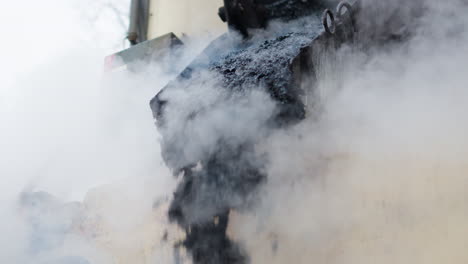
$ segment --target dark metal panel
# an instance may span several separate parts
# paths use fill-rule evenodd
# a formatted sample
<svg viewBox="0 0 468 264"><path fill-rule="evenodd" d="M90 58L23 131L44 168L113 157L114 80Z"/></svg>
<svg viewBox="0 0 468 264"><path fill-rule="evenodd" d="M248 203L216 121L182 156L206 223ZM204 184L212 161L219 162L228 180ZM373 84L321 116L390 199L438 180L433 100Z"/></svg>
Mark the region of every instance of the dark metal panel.
<svg viewBox="0 0 468 264"><path fill-rule="evenodd" d="M106 70L111 70L125 65L131 68L134 63L141 62L148 62L157 60L165 55L169 52L175 47L183 44L173 33L169 33L160 37L147 41L138 44L117 53L109 56L105 58L105 66Z"/></svg>

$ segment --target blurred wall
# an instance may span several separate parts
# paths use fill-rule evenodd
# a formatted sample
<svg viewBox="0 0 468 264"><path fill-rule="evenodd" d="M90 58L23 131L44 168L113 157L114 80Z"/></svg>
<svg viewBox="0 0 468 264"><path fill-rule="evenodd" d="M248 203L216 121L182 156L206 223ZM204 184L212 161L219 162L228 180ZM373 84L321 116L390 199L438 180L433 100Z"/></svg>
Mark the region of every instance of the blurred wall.
<svg viewBox="0 0 468 264"><path fill-rule="evenodd" d="M191 0L152 0L150 3L150 12L148 36L149 39L171 32L173 32L179 37L186 35L214 34L218 34L226 31L226 24L223 23L218 16L218 8L223 5L223 0L199 0L195 1Z"/></svg>

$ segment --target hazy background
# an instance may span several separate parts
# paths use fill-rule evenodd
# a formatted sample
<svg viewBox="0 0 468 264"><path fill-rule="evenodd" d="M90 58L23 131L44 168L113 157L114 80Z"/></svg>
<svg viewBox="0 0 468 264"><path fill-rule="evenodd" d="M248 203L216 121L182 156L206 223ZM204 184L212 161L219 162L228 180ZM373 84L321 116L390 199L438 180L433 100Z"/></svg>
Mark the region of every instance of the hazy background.
<svg viewBox="0 0 468 264"><path fill-rule="evenodd" d="M368 53L346 50L341 54L339 70L320 76L321 100L325 113L317 119L309 119L290 130L277 133L261 148L272 157L268 183L262 191L262 201L254 213L233 216L229 233L247 248L254 263L432 263L467 263L468 257L466 251L468 214L466 188L468 184L467 166L468 98L467 81L468 41L466 7L462 1L427 1L429 12L420 20L416 36L403 46ZM159 244L165 228L170 228L163 216L152 215L153 201L164 201L173 190L174 183L161 161L157 134L148 105L150 99L170 77L156 64L137 76L121 73L108 80L102 76L103 57L124 48L129 1L8 1L0 11L1 46L0 87L0 256L1 263L49 263L58 256L69 255L85 256L96 263L171 263L172 258L154 253L160 248L169 247ZM60 204L66 201L82 201L86 199L87 230L97 230L83 236L70 236L62 240L58 234L71 220L70 207L63 208ZM43 190L57 197L49 207L30 212L22 210L18 203L20 192ZM51 243L51 250L41 250L36 246ZM273 242L277 243L277 252L272 251ZM169 235L176 237L176 230Z"/></svg>
<svg viewBox="0 0 468 264"><path fill-rule="evenodd" d="M0 81L1 155L2 159L0 168L3 181L9 185L12 193L17 192L26 181L34 181L33 185L42 185L54 188L43 182L58 180L71 186L67 189L57 188L54 193L58 192L71 198L87 189L87 185L100 180L83 172L90 169L88 164L93 163L97 165L93 160L106 155L95 153L101 149L92 145L101 144L114 145L115 139L107 139L114 134L110 128L104 132L95 126L106 126L99 120L113 114L118 123L112 125L130 127L131 123L123 126L125 117L113 112L112 104L130 108L131 100L136 95L129 93L119 99L110 97L114 92L100 86L104 56L124 48L124 42L129 1L46 1L10 1L2 7L0 28L2 32L0 55L2 59ZM86 182L85 186L75 186L80 182ZM56 171L49 172L51 163ZM131 135L137 142L141 137ZM62 176L51 179L50 174ZM106 173L108 177L120 177ZM119 93L117 86L114 93Z"/></svg>
<svg viewBox="0 0 468 264"><path fill-rule="evenodd" d="M140 259L131 256L136 263L144 263L145 254L141 253L146 233L162 236L156 228L137 233L136 228L149 225L156 221L154 216L149 216L154 201L169 194L172 186L165 167L161 165L157 132L154 125L148 103L166 81L157 67L152 68L150 76L132 76L121 72L107 79L103 72L104 57L127 47L125 39L128 20L129 1L62 1L56 0L4 2L0 13L1 48L0 85L0 214L0 263L53 263L62 256L83 256L93 263L119 263L121 255L109 256L108 252L131 252L135 247ZM44 194L36 199L37 204L25 205L20 203L20 192L46 191L56 197ZM62 205L68 201L85 201L87 206L72 204ZM78 215L85 215L87 219L80 219L80 226L72 225ZM72 258L58 263L76 264L80 261ZM74 228L68 237L62 235ZM100 185L98 192L91 191Z"/></svg>

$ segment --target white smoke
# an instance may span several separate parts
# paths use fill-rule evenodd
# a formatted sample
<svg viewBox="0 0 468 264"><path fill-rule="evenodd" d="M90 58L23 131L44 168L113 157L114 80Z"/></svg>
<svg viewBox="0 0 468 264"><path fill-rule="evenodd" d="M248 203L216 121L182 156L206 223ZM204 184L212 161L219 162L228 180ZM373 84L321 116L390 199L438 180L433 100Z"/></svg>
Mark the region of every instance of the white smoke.
<svg viewBox="0 0 468 264"><path fill-rule="evenodd" d="M272 165L269 169L269 179L260 208L251 214L235 215L231 224L230 235L244 243L254 263L465 263L468 259L464 246L468 241L467 228L468 212L466 208L467 158L468 142L466 138L468 123L466 115L468 102L467 78L468 34L467 6L461 2L433 2L425 2L426 12L413 26L418 32L409 42L382 50L361 52L346 48L338 55L340 67L335 65L336 72L322 76L319 83L323 114L318 118L310 119L289 131L279 133L271 138L267 148L272 156Z"/></svg>
<svg viewBox="0 0 468 264"><path fill-rule="evenodd" d="M63 264L92 263L142 263L154 261L156 244L166 256L173 254L170 245L166 247L162 240L166 229L171 231L164 214L164 203L176 184L160 158L158 135L148 103L161 87L172 77L164 67L152 65L138 75L124 72L104 75L104 57L121 48L120 41L124 39L125 31L106 10L93 28L85 18L90 10L82 3L49 0L45 1L9 1L0 12L0 27L2 31L0 105L0 230L3 234L0 240L0 263L59 263ZM169 239L178 234L176 230L169 234ZM160 263L166 261L159 256ZM182 59L189 59L191 53ZM156 212L153 208L162 208Z"/></svg>
<svg viewBox="0 0 468 264"><path fill-rule="evenodd" d="M320 118L311 118L288 130L278 132L260 147L270 155L269 177L258 208L249 213L231 213L230 236L244 244L254 263L439 263L465 263L468 259L464 246L467 242L466 173L468 91L466 74L468 57L467 9L461 1L446 2L426 1L429 11L419 21L417 34L407 44L382 51L362 52L349 49L339 54L340 66L331 66L337 71L321 76L318 87L324 111ZM150 68L141 75L115 74L110 82L102 79L102 59L106 54L95 48L70 9L58 1L28 2L23 4L13 3L3 12L0 21L5 45L0 52L3 59L0 94L0 174L2 180L0 194L0 261L4 263L52 263L59 258L65 264L81 263L77 255L96 263L171 263L171 244L163 241L167 230L171 239L177 239L177 229L167 223L164 212L164 199L170 196L175 184L159 155L159 145L148 102L171 77L157 68ZM197 159L197 151L209 149L220 134L233 136L254 133L258 128L251 125L272 109L263 96L256 95L260 107L255 110L256 102L246 101L247 108L217 108L205 122L210 129L199 131L199 143L208 147L186 149ZM31 191L43 191L53 194L56 198L45 193L35 194L43 203L31 210L18 201ZM209 85L195 98L199 104L213 103L217 98ZM234 122L228 118L234 114L253 118ZM151 208L160 199L163 209L155 213ZM63 238L61 231L71 226L75 229ZM84 199L82 204L64 202ZM5 23L10 19L21 24Z"/></svg>

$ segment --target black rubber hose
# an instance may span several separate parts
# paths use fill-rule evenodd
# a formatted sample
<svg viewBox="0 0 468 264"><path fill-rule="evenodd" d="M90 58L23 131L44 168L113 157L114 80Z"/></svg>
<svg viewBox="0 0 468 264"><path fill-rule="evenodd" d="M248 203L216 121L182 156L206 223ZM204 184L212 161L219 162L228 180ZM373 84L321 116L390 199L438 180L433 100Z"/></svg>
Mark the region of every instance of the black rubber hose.
<svg viewBox="0 0 468 264"><path fill-rule="evenodd" d="M335 18L333 13L330 9L326 9L324 12L322 17L322 21L325 31L330 34L334 34L336 29ZM329 20L327 19L330 19L331 26L329 23Z"/></svg>

